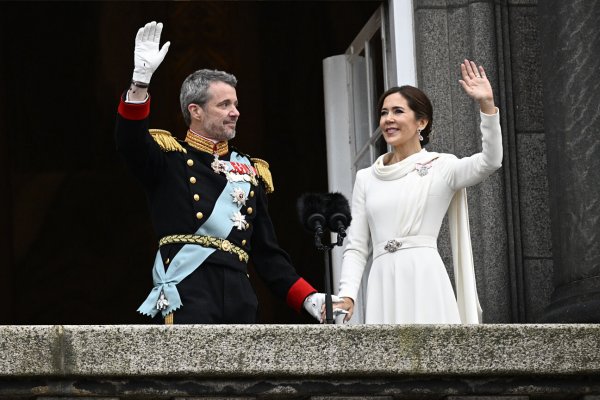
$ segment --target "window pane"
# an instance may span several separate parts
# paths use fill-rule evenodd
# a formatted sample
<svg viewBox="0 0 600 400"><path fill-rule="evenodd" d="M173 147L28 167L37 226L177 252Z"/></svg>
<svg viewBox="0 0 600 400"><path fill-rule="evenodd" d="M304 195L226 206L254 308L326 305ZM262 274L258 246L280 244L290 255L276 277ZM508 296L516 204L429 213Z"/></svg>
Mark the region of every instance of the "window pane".
<svg viewBox="0 0 600 400"><path fill-rule="evenodd" d="M360 159L356 160L355 166L356 170L357 171L361 169L369 167L372 164L370 155L370 151L366 152L365 153Z"/></svg>
<svg viewBox="0 0 600 400"><path fill-rule="evenodd" d="M368 105L367 86L366 62L363 51L360 57L356 58L352 65L352 85L353 111L355 142L355 154L359 153L362 148L366 145L370 136L370 130L368 124Z"/></svg>
<svg viewBox="0 0 600 400"><path fill-rule="evenodd" d="M372 91L371 96L373 100L373 104L370 106L373 111L372 117L373 125L370 130L374 131L379 125L379 120L380 110L377 110L377 102L384 89L384 66L381 33L381 29L378 29L376 34L371 38L369 42L371 70L371 85Z"/></svg>

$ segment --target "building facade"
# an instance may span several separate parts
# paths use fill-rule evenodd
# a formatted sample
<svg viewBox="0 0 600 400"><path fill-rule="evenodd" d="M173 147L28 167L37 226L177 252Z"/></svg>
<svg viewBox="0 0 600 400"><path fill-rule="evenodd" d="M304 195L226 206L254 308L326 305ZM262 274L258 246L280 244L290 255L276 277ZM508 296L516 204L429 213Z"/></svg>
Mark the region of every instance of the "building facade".
<svg viewBox="0 0 600 400"><path fill-rule="evenodd" d="M598 39L599 5L596 1L570 3L547 1L459 1L414 0L410 1L390 1L381 7L348 48L345 55L324 60L329 143L337 149L329 153L329 188L351 196L352 182L346 173L369 165L387 149L382 139L373 105L384 88L405 84L416 85L428 94L434 106L434 131L428 149L464 157L480 150L478 107L461 91L459 65L466 57L484 66L493 86L502 121L504 152L503 167L484 182L468 189L470 217L477 282L485 322L598 322L598 303L600 263L598 212L597 160L599 129L598 84L593 76L598 67L597 55L600 51ZM439 245L451 277L451 255L447 230L442 229ZM342 96L349 107L340 107L337 101ZM338 250L335 263L339 265L340 255Z"/></svg>

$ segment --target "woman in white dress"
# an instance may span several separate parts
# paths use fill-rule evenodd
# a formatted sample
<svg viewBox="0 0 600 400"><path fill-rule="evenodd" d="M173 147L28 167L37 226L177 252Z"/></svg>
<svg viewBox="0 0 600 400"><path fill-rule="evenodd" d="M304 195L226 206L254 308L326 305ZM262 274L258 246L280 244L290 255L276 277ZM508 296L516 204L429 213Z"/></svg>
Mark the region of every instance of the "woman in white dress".
<svg viewBox="0 0 600 400"><path fill-rule="evenodd" d="M451 154L433 153L421 148L429 141L433 112L430 101L422 91L411 86L395 87L385 92L379 100L380 124L384 139L394 150L379 157L372 166L357 173L352 200L352 223L349 229L341 273L339 296L344 299L334 307L348 310L345 321L350 320L371 244L373 249L373 261L367 284L365 322L398 324L481 323L481 315L475 282L470 239L465 188L479 183L501 166L502 146L499 110L495 107L492 89L483 67L466 59L461 65L462 78L459 82L466 94L479 103L481 120L482 152L460 159ZM437 238L445 213L448 212L457 292L456 296L437 248Z"/></svg>

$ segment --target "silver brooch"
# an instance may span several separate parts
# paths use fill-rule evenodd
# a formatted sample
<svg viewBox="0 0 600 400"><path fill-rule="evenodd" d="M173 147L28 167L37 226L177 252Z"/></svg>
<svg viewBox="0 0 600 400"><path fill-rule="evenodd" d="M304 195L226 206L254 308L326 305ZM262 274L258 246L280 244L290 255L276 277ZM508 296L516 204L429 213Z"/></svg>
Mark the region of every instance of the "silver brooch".
<svg viewBox="0 0 600 400"><path fill-rule="evenodd" d="M427 165L420 164L416 164L418 165L414 168L417 170L417 174L419 174L419 176L424 176L428 174L429 173L429 169Z"/></svg>
<svg viewBox="0 0 600 400"><path fill-rule="evenodd" d="M417 163L415 167L416 171L417 171L418 175L422 177L428 174L428 171L431 166L430 164L423 164Z"/></svg>
<svg viewBox="0 0 600 400"><path fill-rule="evenodd" d="M167 298L165 296L163 291L161 291L160 296L156 304L156 309L160 311L161 311L165 309L169 306L169 302Z"/></svg>
<svg viewBox="0 0 600 400"><path fill-rule="evenodd" d="M384 250L385 250L392 253L400 249L402 245L402 242L400 242L394 239L392 239L387 242L384 248Z"/></svg>

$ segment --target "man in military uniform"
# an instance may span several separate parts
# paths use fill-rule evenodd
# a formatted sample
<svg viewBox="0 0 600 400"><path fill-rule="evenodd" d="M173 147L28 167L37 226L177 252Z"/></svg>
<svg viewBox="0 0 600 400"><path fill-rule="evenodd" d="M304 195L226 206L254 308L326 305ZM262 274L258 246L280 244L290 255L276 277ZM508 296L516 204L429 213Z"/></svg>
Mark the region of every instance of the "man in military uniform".
<svg viewBox="0 0 600 400"><path fill-rule="evenodd" d="M235 136L236 123L240 114L237 108L236 77L223 71L199 70L188 76L183 83L180 95L181 108L188 129L185 141L177 141L168 131L149 129L150 98L148 88L151 76L167 54L170 43L166 43L160 49L161 23L152 22L139 29L135 41L133 78L130 87L121 98L116 123L116 146L131 171L141 182L147 194L151 216L156 234L160 239L153 270L154 287L138 311L166 323L255 323L257 314L257 297L247 274L247 263L252 257L257 273L275 295L283 299L295 310L300 311L303 307L319 321L325 297L297 274L287 254L279 247L268 211L266 194L273 191L272 179L266 161L249 157L231 148L227 142Z"/></svg>

